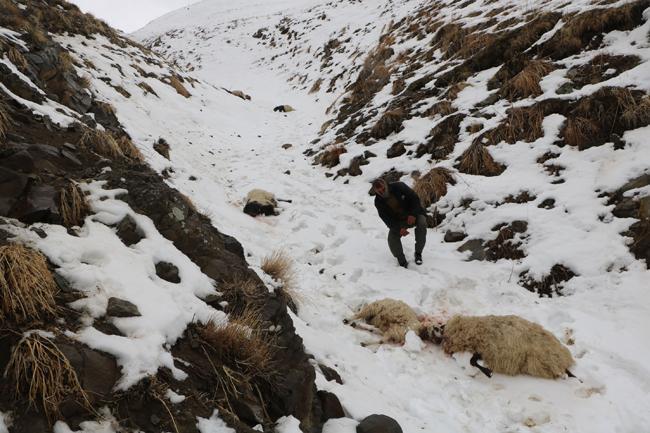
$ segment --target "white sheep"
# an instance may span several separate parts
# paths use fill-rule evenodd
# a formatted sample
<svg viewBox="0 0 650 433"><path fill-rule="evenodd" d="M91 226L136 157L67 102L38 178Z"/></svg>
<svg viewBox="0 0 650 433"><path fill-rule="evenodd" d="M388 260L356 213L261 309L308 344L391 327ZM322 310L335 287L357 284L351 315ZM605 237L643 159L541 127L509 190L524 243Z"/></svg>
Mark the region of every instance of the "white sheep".
<svg viewBox="0 0 650 433"><path fill-rule="evenodd" d="M252 189L247 195L246 200L246 204L244 208L244 212L252 216L256 216L260 214L269 215L276 215L275 209L277 205L277 201L273 193L259 189Z"/></svg>
<svg viewBox="0 0 650 433"><path fill-rule="evenodd" d="M421 321L413 309L403 301L387 298L370 303L364 306L353 316L349 319L345 319L343 323L348 323L355 327L359 327L375 333L375 329L363 327L356 320L363 320L367 323L378 329L383 337L380 341L373 344L381 344L389 342L402 344L404 343L407 332L411 330L419 334L422 327Z"/></svg>
<svg viewBox="0 0 650 433"><path fill-rule="evenodd" d="M402 301L386 298L366 305L350 319L343 321L354 326L360 326L353 320L362 319L378 329L384 337L377 344L388 342L404 343L406 333L411 330L424 339L441 345L446 353L469 352L473 354L469 364L479 369L490 378L492 371L509 375L525 374L545 378L558 378L566 374L573 376L568 369L575 363L570 351L554 336L539 325L517 316L454 316L445 324L438 323L427 316L418 316L412 308ZM485 362L487 368L477 363L481 359ZM371 328L363 328L373 332Z"/></svg>

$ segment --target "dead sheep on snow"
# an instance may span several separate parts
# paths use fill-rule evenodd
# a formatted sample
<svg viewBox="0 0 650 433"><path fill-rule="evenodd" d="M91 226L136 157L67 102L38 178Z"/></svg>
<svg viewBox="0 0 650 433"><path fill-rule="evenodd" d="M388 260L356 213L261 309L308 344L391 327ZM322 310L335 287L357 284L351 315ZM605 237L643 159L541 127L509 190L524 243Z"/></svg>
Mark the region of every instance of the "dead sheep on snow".
<svg viewBox="0 0 650 433"><path fill-rule="evenodd" d="M240 90L234 90L232 91L227 91L231 94L240 98L244 100L251 100L251 96L247 94Z"/></svg>
<svg viewBox="0 0 650 433"><path fill-rule="evenodd" d="M278 215L275 209L277 206L277 201L273 193L260 189L253 189L248 193L245 206L243 212L254 217L262 214L267 216Z"/></svg>
<svg viewBox="0 0 650 433"><path fill-rule="evenodd" d="M274 107L273 111L276 112L290 112L295 111L295 109L289 105L281 105Z"/></svg>
<svg viewBox="0 0 650 433"><path fill-rule="evenodd" d="M372 344L381 344L389 342L394 343L403 344L408 331L413 331L418 335L423 329L423 324L413 309L403 301L387 298L370 303L364 306L353 316L349 319L345 319L343 322L375 333L375 329L365 327L355 320L363 320L380 331L383 338L378 342Z"/></svg>
<svg viewBox="0 0 650 433"><path fill-rule="evenodd" d="M559 378L566 374L573 377L569 369L574 363L571 353L556 337L539 325L514 315L502 316L454 316L445 324L439 324L426 315L418 316L412 308L402 301L386 298L366 305L350 319L343 320L353 326L375 332L374 328L365 328L353 321L360 319L365 321L380 331L383 337L377 344L388 342L404 343L406 334L410 330L414 331L421 339L440 344L446 353L469 352L473 354L470 363L490 378L493 372L511 375L525 374L543 378ZM478 364L478 360L483 360L487 367Z"/></svg>
<svg viewBox="0 0 650 433"><path fill-rule="evenodd" d="M574 363L571 353L555 336L538 324L513 315L501 316L459 316L452 317L440 330L433 330L430 339L434 341L441 341L443 350L449 354L460 352L469 352L473 354L470 364L480 369L486 376L491 377L492 371L508 375L524 374L549 379L558 378L567 374L573 376L569 370ZM488 368L477 364L482 359Z"/></svg>

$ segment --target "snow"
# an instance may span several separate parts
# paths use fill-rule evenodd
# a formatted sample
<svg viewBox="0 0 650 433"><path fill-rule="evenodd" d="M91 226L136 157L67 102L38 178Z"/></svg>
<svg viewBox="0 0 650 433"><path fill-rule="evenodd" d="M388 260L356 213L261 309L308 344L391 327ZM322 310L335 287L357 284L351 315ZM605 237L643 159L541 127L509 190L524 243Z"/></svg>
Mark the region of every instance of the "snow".
<svg viewBox="0 0 650 433"><path fill-rule="evenodd" d="M296 418L292 416L285 416L277 420L275 428L275 433L301 433L302 431L299 426L300 422Z"/></svg>
<svg viewBox="0 0 650 433"><path fill-rule="evenodd" d="M178 394L169 388L166 392L166 396L171 403L176 404L183 402L186 398L186 396Z"/></svg>
<svg viewBox="0 0 650 433"><path fill-rule="evenodd" d="M235 433L235 430L227 426L223 420L219 417L218 410L215 409L213 413L209 419L197 417L197 427L200 433Z"/></svg>
<svg viewBox="0 0 650 433"><path fill-rule="evenodd" d="M85 421L80 423L80 430L73 431L64 421L57 421L52 428L53 433L115 433L120 431L118 421L115 419L107 408L103 408L100 412L101 417L99 421Z"/></svg>
<svg viewBox="0 0 650 433"><path fill-rule="evenodd" d="M9 433L8 429L11 425L11 417L10 413L6 413L0 412L0 433Z"/></svg>
<svg viewBox="0 0 650 433"><path fill-rule="evenodd" d="M169 66L156 57L139 53L135 48L107 50L105 37L58 36L78 60L92 60L98 70L87 69L95 96L115 106L117 116L154 170L175 169L167 183L187 195L218 229L234 236L243 244L252 267L270 284L259 267L263 257L282 247L294 260L300 298L298 314L291 317L314 361L337 368L345 384L328 382L317 372L317 387L337 394L349 418L328 421L324 433L354 432L358 421L375 412L395 417L405 431L486 432L644 432L650 422L650 369L647 365L650 331L649 270L630 254L624 232L635 220L614 218L601 192L612 192L632 178L648 172L650 154L647 150L649 126L625 133L626 147L616 151L612 143L582 151L554 145L565 118L557 113L543 119L544 136L533 143L498 144L489 148L494 158L508 167L502 175L490 178L458 174L458 182L436 206L448 216L440 227L429 230L423 265L400 269L387 251L386 232L367 193L370 179L391 168L426 171L434 165L425 159L385 159L385 151L398 139L420 143L441 118L413 117L402 131L372 146L378 155L359 177L331 180L303 154L326 119L325 109L337 100L364 60L362 53L374 47L383 28L420 7L419 0L326 3L322 0L211 0L171 13L135 34L139 39L160 40L159 48L203 80L185 84L192 96L186 99L158 78L170 74ZM155 229L152 222L119 199L124 189L107 190L102 182L84 184L94 212L74 236L58 226L43 225L47 238L19 229L20 238L41 250L85 298L71 305L84 313L86 326L70 336L94 348L115 355L122 370L121 390L167 366L179 381L184 379L169 350L190 322L228 319L200 300L219 288ZM489 380L469 365L467 353L448 358L441 349L409 333L405 346L360 346L372 336L341 324L362 304L386 297L398 298L440 321L457 314L516 314L539 323L567 343L577 363L572 371L580 379L546 380L498 375ZM543 80L540 100L555 96L569 68L607 50L635 54L644 60L639 66L608 80L559 97L572 99L587 95L608 84L650 89L647 23L635 30L606 36L606 48L574 56ZM463 229L471 238L494 239L494 225L521 219L528 223L527 237L521 240L527 257L519 261L467 262L456 244L442 242L445 231ZM517 1L473 2L460 9L457 1L441 1L443 20L476 25L491 8L506 7L501 21L523 13ZM541 278L558 262L579 274L566 283L565 297L541 298L518 285L519 273ZM241 213L245 193L259 186L293 202L281 203L278 217L251 218ZM111 319L125 337L106 335L91 327L94 320L104 315L111 295L135 303L143 316ZM455 152L438 164L449 168L477 135L465 132L465 126L479 120L487 130L500 122L510 104L501 100L488 109L493 119L466 118ZM467 113L488 96L487 83L496 68L473 75L455 103ZM285 17L300 35L298 42L282 40L274 47L262 44L251 35L264 26L277 37L274 26ZM131 247L124 246L110 226L129 214L147 237ZM173 285L156 277L154 265L161 259L178 265L182 283ZM590 1L537 1L543 10L581 11ZM215 412L209 419L196 419L201 433L232 432ZM333 53L331 65L322 68L320 54L326 42L335 38L352 40ZM535 161L549 151L559 155L545 163L564 166L558 178L550 175ZM307 93L315 78L328 80L343 71L330 92ZM57 113L49 100L45 106L27 105L65 124L74 118ZM151 144L161 136L171 144L171 162L154 152ZM525 190L537 198L526 204L496 204ZM296 433L298 421L291 417L279 420L278 433ZM82 424L83 431L109 432L106 423ZM367 149L349 142L345 162ZM289 114L273 113L272 107L286 103L299 109ZM222 90L241 89L253 97L246 102ZM538 207L547 197L556 200L553 210ZM413 254L413 238L403 240L408 258ZM396 53L415 45L411 40L396 45ZM146 83L159 95L146 94L138 83ZM66 424L57 423L55 433L70 433ZM170 390L167 396L173 404L183 397ZM132 95L124 98L113 86L121 86ZM474 199L468 209L460 205L467 198ZM386 91L374 103L386 103ZM413 79L431 71L423 68Z"/></svg>

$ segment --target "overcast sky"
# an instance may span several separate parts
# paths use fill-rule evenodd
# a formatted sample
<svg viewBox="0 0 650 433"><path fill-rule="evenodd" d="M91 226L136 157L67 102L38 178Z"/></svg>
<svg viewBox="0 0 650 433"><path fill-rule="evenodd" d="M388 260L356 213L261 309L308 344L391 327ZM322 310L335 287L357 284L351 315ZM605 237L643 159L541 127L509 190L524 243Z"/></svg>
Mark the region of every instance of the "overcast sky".
<svg viewBox="0 0 650 433"><path fill-rule="evenodd" d="M192 3L196 3L199 0L68 0L77 5L85 12L89 12L116 28L129 33L139 29L154 19L161 16L170 11L187 6Z"/></svg>

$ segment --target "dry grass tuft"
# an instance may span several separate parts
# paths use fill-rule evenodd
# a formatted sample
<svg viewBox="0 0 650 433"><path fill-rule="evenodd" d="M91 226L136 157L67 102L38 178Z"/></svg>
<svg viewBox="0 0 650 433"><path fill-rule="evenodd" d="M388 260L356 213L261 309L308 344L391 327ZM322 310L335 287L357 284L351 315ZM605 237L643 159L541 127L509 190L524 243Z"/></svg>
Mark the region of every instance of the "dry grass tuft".
<svg viewBox="0 0 650 433"><path fill-rule="evenodd" d="M488 150L484 146L481 142L475 141L461 156L457 167L459 171L467 174L489 176L496 176L500 174L505 170L504 166L494 161Z"/></svg>
<svg viewBox="0 0 650 433"><path fill-rule="evenodd" d="M37 46L41 46L45 45L48 41L48 39L44 32L36 25L27 25L27 39L35 45Z"/></svg>
<svg viewBox="0 0 650 433"><path fill-rule="evenodd" d="M144 158L142 154L139 150L133 143L131 139L127 135L123 135L115 139L115 140L120 150L125 157L135 161L143 162Z"/></svg>
<svg viewBox="0 0 650 433"><path fill-rule="evenodd" d="M318 162L322 165L328 168L334 167L340 163L340 155L347 152L346 148L341 145L335 145L324 151L320 154L318 158Z"/></svg>
<svg viewBox="0 0 650 433"><path fill-rule="evenodd" d="M28 64L25 58L21 52L16 48L12 46L7 52L7 57L20 71L24 71L28 69Z"/></svg>
<svg viewBox="0 0 650 433"><path fill-rule="evenodd" d="M278 250L263 259L261 265L262 270L281 285L277 290L280 294L286 298L288 304L295 310L295 306L300 303L302 299L301 295L297 292L296 281L296 276L293 267L293 262L284 251Z"/></svg>
<svg viewBox="0 0 650 433"><path fill-rule="evenodd" d="M34 321L40 321L54 316L56 312L56 306L54 297L58 290L57 286L47 265L46 259L40 252L23 246L19 244L11 244L0 247L0 319L5 322L12 321L19 324Z"/></svg>
<svg viewBox="0 0 650 433"><path fill-rule="evenodd" d="M231 399L237 399L248 390L260 395L259 386L273 386L276 382L278 367L274 357L277 351L274 337L263 329L259 312L255 310L248 310L234 319L231 314L229 323L221 324L210 322L198 328L198 333L202 340L201 346L211 366L219 388L223 393L229 406Z"/></svg>
<svg viewBox="0 0 650 433"><path fill-rule="evenodd" d="M78 143L81 148L91 149L99 155L112 159L116 159L124 157L124 155L120 146L113 136L109 132L92 129L87 129L82 135Z"/></svg>
<svg viewBox="0 0 650 433"><path fill-rule="evenodd" d="M77 184L70 180L67 185L59 191L59 207L65 227L82 226L85 218L90 212L90 209L85 197Z"/></svg>
<svg viewBox="0 0 650 433"><path fill-rule="evenodd" d="M622 102L621 106L622 110L620 116L622 121L626 127L633 129L650 124L650 96L645 96L637 101L628 91L626 96Z"/></svg>
<svg viewBox="0 0 650 433"><path fill-rule="evenodd" d="M16 399L27 399L30 405L42 407L51 424L60 414L59 409L63 402L72 399L86 409L92 412L92 408L74 370L66 356L57 347L53 341L36 333L30 333L22 338L13 349L5 373L13 385Z"/></svg>
<svg viewBox="0 0 650 433"><path fill-rule="evenodd" d="M527 66L504 85L501 90L502 95L511 101L522 98L534 96L538 96L542 94L542 90L539 83L543 77L551 72L555 69L554 65L547 61L535 60L530 62Z"/></svg>
<svg viewBox="0 0 650 433"><path fill-rule="evenodd" d="M455 110L451 102L446 100L441 101L435 104L425 112L425 115L432 118L438 115L443 116L443 117L452 114Z"/></svg>
<svg viewBox="0 0 650 433"><path fill-rule="evenodd" d="M2 100L0 100L0 140L4 139L5 136L11 124L11 119L6 103Z"/></svg>
<svg viewBox="0 0 650 433"><path fill-rule="evenodd" d="M243 312L239 306L251 304L262 304L268 295L268 290L256 280L250 277L240 275L236 275L230 280L223 282L219 287L223 299L233 308L239 308L239 310L230 310L230 314L241 315Z"/></svg>
<svg viewBox="0 0 650 433"><path fill-rule="evenodd" d="M404 119L404 112L399 109L393 110L386 111L372 128L370 132L370 136L377 139L383 139L389 136L389 135L402 129L402 123Z"/></svg>
<svg viewBox="0 0 650 433"><path fill-rule="evenodd" d="M583 117L576 117L574 118L569 118L563 132L563 137L566 143L571 146L575 146L581 149L589 147L589 144L595 135L596 136L600 130L598 123L591 119Z"/></svg>
<svg viewBox="0 0 650 433"><path fill-rule="evenodd" d="M447 193L447 184L455 185L456 181L454 175L449 169L442 167L435 167L426 174L420 177L415 181L413 189L419 197L423 207L427 208L433 203L437 201Z"/></svg>
<svg viewBox="0 0 650 433"><path fill-rule="evenodd" d="M183 79L178 76L174 75L172 75L169 79L169 83L177 92L179 94L185 97L185 98L189 98L191 95L189 91L185 88L181 80Z"/></svg>
<svg viewBox="0 0 650 433"><path fill-rule="evenodd" d="M322 78L318 78L313 84L309 91L310 94L317 93L321 88L321 87L323 80Z"/></svg>

